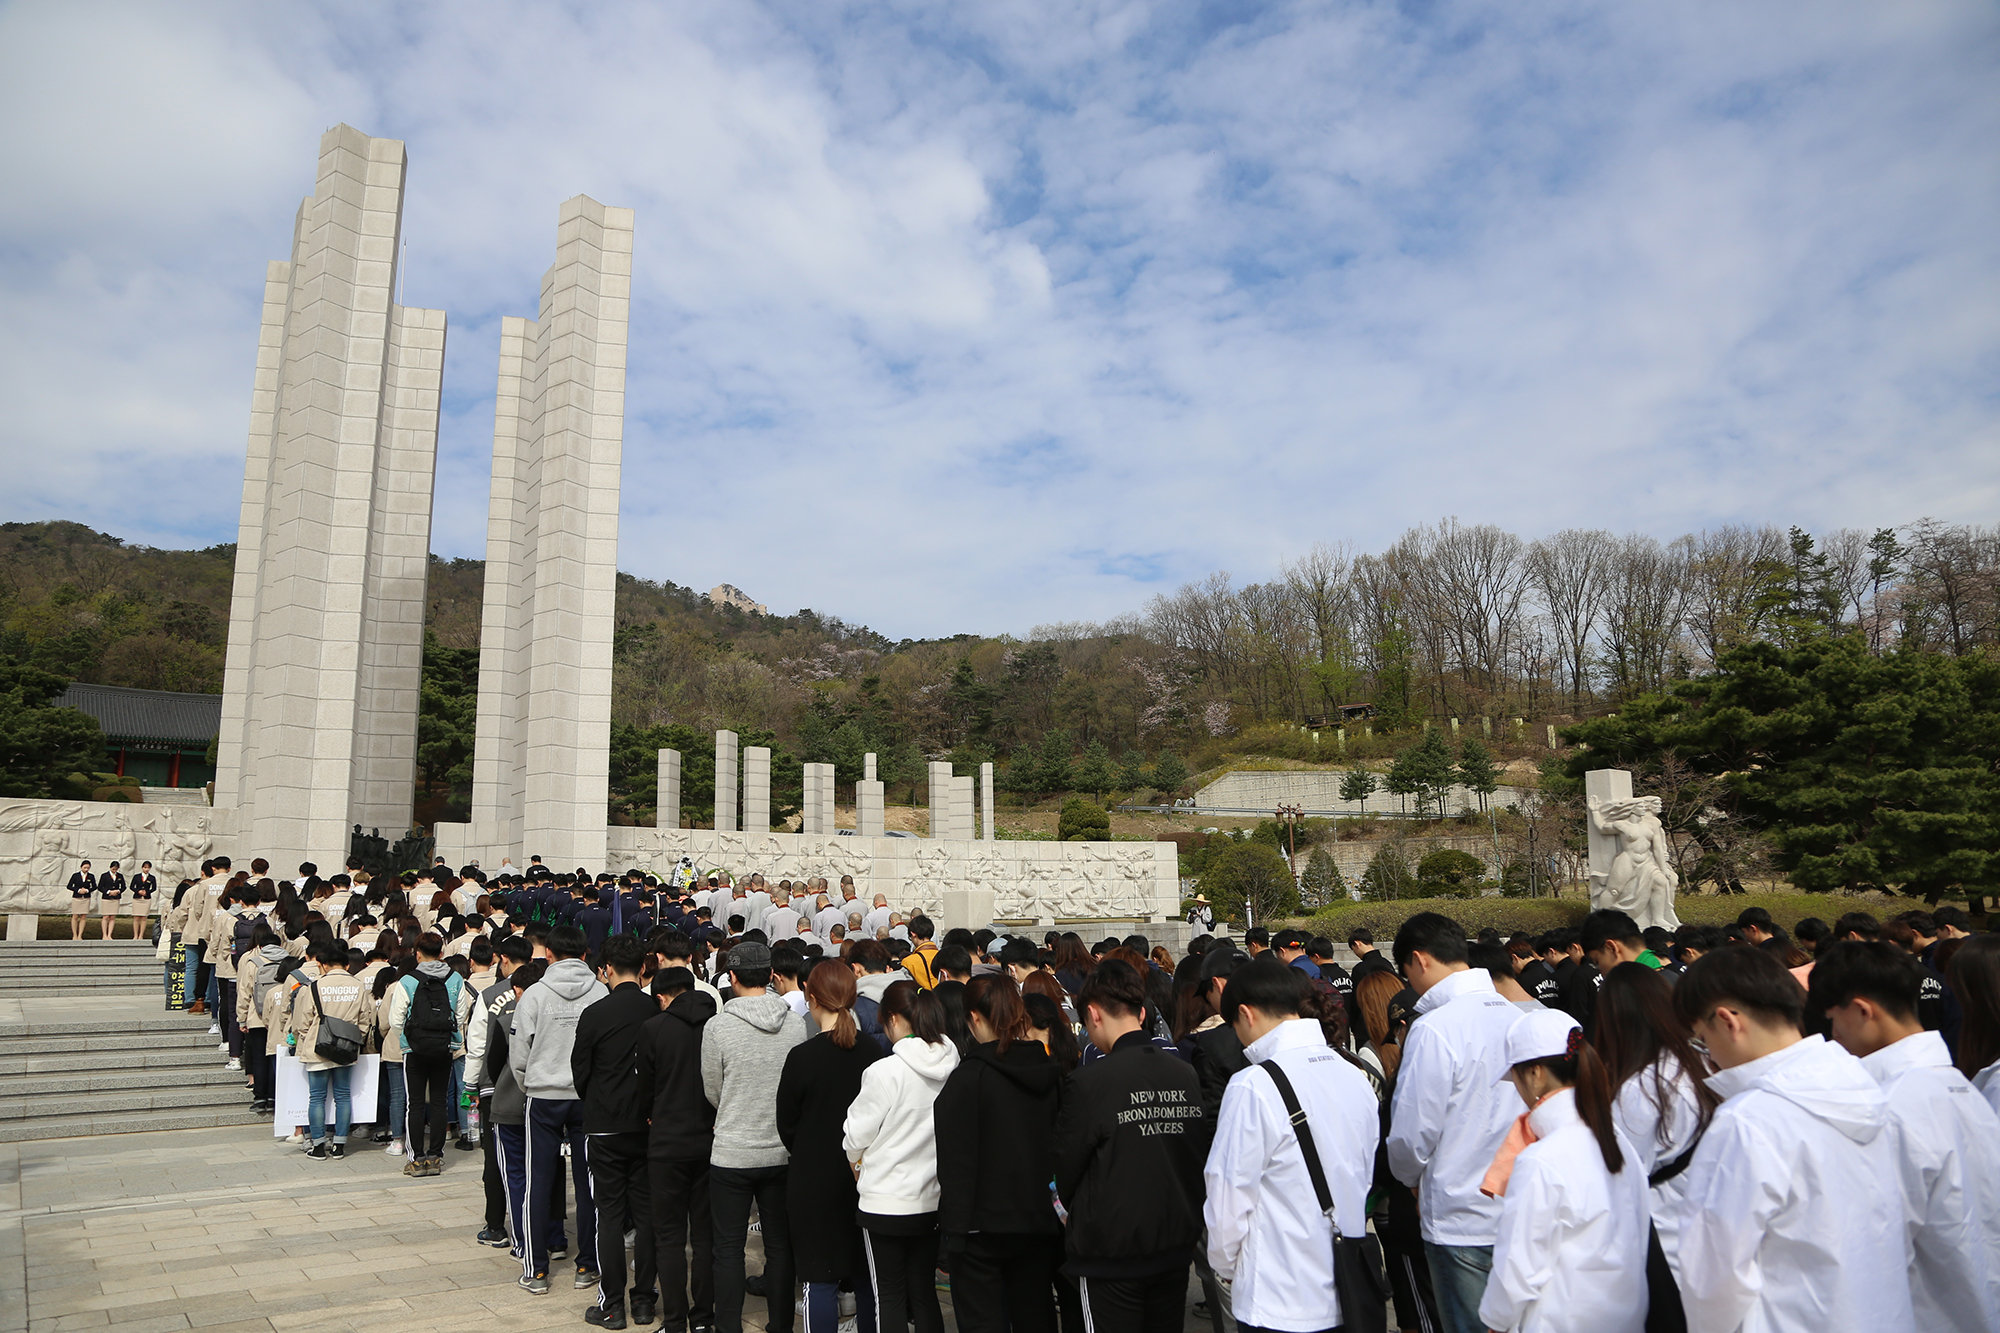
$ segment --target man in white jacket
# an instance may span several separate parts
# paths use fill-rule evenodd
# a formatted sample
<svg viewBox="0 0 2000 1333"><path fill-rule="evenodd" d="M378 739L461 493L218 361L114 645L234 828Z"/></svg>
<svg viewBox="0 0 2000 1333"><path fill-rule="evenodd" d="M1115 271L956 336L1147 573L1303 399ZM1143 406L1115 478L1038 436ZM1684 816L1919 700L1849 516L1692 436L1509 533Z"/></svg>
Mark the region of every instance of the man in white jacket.
<svg viewBox="0 0 2000 1333"><path fill-rule="evenodd" d="M1459 924L1437 913L1419 913L1399 928L1392 950L1396 965L1420 996L1397 1078L1387 1150L1389 1167L1398 1180L1418 1192L1420 1224L1441 1319L1450 1333L1483 1333L1478 1310L1491 1268L1502 1204L1480 1192L1481 1181L1519 1112L1519 1097L1504 1083L1506 1036L1519 1010L1496 992L1489 972L1467 967L1467 936Z"/></svg>
<svg viewBox="0 0 2000 1333"><path fill-rule="evenodd" d="M1262 958L1236 971L1223 993L1222 1016L1234 1029L1252 1066L1233 1075L1223 1096L1215 1137L1206 1162L1204 1217L1208 1258L1218 1278L1233 1282L1233 1314L1239 1326L1310 1333L1339 1326L1344 1320L1334 1288L1332 1226L1321 1209L1299 1138L1270 1069L1281 1068L1299 1099L1343 1235L1362 1237L1377 1137L1378 1102L1365 1076L1328 1046L1318 1020L1298 1017L1310 987L1302 972Z"/></svg>
<svg viewBox="0 0 2000 1333"><path fill-rule="evenodd" d="M1910 1255L1894 1125L1881 1089L1856 1058L1821 1038L1801 1036L1805 993L1777 959L1755 947L1729 947L1706 954L1691 964L1674 990L1676 1010L1721 1067L1707 1083L1723 1099L1689 1166L1680 1240L1681 1294L1690 1329L1832 1333L1836 1330L1916 1329L1907 1274Z"/></svg>
<svg viewBox="0 0 2000 1333"><path fill-rule="evenodd" d="M1924 974L1913 958L1889 942L1852 942L1835 945L1816 962L1810 982L1812 1003L1827 1015L1834 1037L1880 1083L1897 1130L1901 1174L1912 1230L1911 1294L1918 1328L1965 1331L2000 1329L2000 1119L1954 1067L1941 1035L1924 1029L1916 1010Z"/></svg>

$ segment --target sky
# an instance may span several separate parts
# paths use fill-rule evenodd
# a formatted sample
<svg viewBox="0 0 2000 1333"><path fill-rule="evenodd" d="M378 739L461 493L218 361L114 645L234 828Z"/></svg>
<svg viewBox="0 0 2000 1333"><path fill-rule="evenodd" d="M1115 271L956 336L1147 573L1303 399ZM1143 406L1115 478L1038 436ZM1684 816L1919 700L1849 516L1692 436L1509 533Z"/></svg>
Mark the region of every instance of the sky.
<svg viewBox="0 0 2000 1333"><path fill-rule="evenodd" d="M1377 551L1410 526L1452 516L1533 536L1577 525L1671 536L1727 521L1855 528L2000 517L2000 14L1987 0L1609 5L1540 0L1380 3L794 0L624 4L117 3L0 3L0 521L65 518L158 547L234 541L265 261L284 258L324 130L340 122L408 144L404 301L450 317L432 546L442 556L483 556L499 318L533 315L561 201L580 193L637 211L619 566L702 590L729 581L782 613L807 606L902 639L1112 617L1217 568L1260 581L1318 541Z"/></svg>

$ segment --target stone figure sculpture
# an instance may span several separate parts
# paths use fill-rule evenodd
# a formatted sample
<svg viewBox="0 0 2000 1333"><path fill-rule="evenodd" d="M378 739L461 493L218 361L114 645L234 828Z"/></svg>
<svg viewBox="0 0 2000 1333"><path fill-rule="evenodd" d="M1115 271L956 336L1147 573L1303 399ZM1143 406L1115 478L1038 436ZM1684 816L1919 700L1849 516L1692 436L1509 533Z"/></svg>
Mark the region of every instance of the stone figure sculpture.
<svg viewBox="0 0 2000 1333"><path fill-rule="evenodd" d="M1615 849L1607 867L1600 869L1593 856L1591 901L1593 909L1612 909L1628 913L1642 929L1658 926L1672 931L1680 924L1673 907L1678 876L1668 858L1668 837L1658 817L1660 798L1651 796L1613 798L1589 797L1589 818L1593 832L1611 840Z"/></svg>

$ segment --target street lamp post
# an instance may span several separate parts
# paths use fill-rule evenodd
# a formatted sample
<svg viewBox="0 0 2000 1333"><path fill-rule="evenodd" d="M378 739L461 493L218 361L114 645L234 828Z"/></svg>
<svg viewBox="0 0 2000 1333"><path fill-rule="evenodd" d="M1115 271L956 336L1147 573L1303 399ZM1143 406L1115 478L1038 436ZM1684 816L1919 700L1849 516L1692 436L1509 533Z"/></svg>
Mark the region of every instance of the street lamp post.
<svg viewBox="0 0 2000 1333"><path fill-rule="evenodd" d="M1302 807L1295 804L1280 804L1275 811L1275 818L1285 826L1286 831L1289 867L1293 875L1296 888L1301 878L1296 862L1295 835L1296 823L1305 816Z"/></svg>

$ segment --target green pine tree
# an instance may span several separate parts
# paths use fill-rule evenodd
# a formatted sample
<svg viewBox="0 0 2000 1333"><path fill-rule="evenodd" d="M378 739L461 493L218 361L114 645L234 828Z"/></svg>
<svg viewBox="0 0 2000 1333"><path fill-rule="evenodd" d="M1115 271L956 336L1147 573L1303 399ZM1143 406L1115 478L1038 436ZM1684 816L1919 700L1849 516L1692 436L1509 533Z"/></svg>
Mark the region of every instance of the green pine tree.
<svg viewBox="0 0 2000 1333"><path fill-rule="evenodd" d="M1302 903L1307 910L1320 909L1348 899L1347 890L1338 868L1330 854L1324 847L1314 847L1300 882Z"/></svg>
<svg viewBox="0 0 2000 1333"><path fill-rule="evenodd" d="M1377 789L1377 779L1375 774L1364 768L1349 769L1343 776L1339 790L1340 798L1345 801L1358 802L1361 813L1365 814L1365 800Z"/></svg>
<svg viewBox="0 0 2000 1333"><path fill-rule="evenodd" d="M1461 744L1455 775L1457 782L1478 795L1480 809L1485 810L1489 796L1497 790L1499 774L1490 754L1478 740L1469 738Z"/></svg>
<svg viewBox="0 0 2000 1333"><path fill-rule="evenodd" d="M1170 752L1163 751L1155 762L1152 777L1153 786L1171 798L1179 793L1188 781L1189 772L1179 757Z"/></svg>
<svg viewBox="0 0 2000 1333"><path fill-rule="evenodd" d="M1086 748L1082 759L1073 776L1073 781L1078 788L1090 792L1097 801L1102 802L1105 793L1119 786L1121 775L1104 744L1094 739Z"/></svg>

